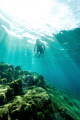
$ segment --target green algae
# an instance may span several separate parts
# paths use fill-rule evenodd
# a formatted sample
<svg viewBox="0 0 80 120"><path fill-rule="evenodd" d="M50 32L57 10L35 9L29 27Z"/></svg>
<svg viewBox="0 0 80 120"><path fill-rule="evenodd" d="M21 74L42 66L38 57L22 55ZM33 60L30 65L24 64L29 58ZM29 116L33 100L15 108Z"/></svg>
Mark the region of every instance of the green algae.
<svg viewBox="0 0 80 120"><path fill-rule="evenodd" d="M57 89L52 86L48 85L49 84L45 82L44 77L35 72L31 73L28 71L22 71L20 66L15 66L4 63L0 63L0 120L42 120L65 120L80 120L80 101L74 98L69 96L65 91L62 91Z"/></svg>

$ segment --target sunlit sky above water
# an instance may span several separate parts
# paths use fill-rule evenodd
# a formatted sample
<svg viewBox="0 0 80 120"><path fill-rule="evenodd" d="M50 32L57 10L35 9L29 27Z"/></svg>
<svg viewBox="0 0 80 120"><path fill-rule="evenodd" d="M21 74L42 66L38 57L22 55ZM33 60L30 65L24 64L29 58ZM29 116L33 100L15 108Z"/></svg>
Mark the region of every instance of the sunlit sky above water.
<svg viewBox="0 0 80 120"><path fill-rule="evenodd" d="M8 33L19 38L28 37L34 39L36 39L36 36L31 34L32 33L27 33L26 29L33 31L34 30L37 35L39 34L43 36L44 36L44 34L51 36L53 36L53 34L55 34L61 31L62 30L70 30L75 28L80 27L80 0L46 0L12 0L0 0L0 6L2 10L6 12L9 16L10 18L12 15L12 21L10 21L1 14L0 15L0 16L2 19L10 24L11 30L4 26L4 23L2 26ZM24 29L21 29L21 27L24 27ZM16 24L17 23L19 24Z"/></svg>

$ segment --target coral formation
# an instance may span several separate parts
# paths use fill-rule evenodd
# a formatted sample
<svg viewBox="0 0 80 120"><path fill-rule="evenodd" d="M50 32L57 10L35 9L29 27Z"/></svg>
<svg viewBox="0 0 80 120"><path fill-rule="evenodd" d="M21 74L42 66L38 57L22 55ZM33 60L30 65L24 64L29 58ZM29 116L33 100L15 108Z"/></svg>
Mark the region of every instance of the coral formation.
<svg viewBox="0 0 80 120"><path fill-rule="evenodd" d="M2 62L1 64L0 62L0 120L51 120L49 119L54 120L80 120L80 102L76 99L72 98L72 97L67 95L64 91L61 91L49 85L45 82L44 77L35 72L31 73L28 71L22 71L20 66L15 66L7 64Z"/></svg>

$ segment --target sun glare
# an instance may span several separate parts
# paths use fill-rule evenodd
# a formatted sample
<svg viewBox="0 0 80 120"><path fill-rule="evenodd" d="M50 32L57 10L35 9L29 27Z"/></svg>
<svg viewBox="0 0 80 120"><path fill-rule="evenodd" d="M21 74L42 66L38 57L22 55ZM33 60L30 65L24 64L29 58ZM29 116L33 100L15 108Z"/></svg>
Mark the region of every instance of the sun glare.
<svg viewBox="0 0 80 120"><path fill-rule="evenodd" d="M50 6L51 2L48 0L40 0L42 1L38 0L13 0L15 1L11 0L2 0L1 3L1 8L12 15L16 17L18 17L22 19L25 19L23 18L28 19L34 19L35 18L36 19L42 17L44 17L49 14Z"/></svg>
<svg viewBox="0 0 80 120"><path fill-rule="evenodd" d="M34 30L38 30L38 32L42 34L45 33L49 35L52 35L53 31L55 35L55 33L57 33L62 30L67 30L75 28L79 25L80 21L80 20L76 19L76 15L77 14L73 14L78 12L75 11L72 11L73 5L73 3L71 8L67 0L66 2L65 2L57 0L0 0L0 9L7 14L9 14L12 18L14 22L14 23L18 21L18 23L23 24L24 24L24 25L27 29L31 29L33 28ZM2 18L4 17L2 14ZM10 20L9 24L11 22ZM78 14L77 15L79 16Z"/></svg>

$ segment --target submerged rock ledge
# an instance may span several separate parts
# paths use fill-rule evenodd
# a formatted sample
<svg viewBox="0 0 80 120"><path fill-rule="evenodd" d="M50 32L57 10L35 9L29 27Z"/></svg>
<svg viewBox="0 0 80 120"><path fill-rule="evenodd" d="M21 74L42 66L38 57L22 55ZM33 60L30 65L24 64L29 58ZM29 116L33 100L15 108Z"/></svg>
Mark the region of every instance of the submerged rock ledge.
<svg viewBox="0 0 80 120"><path fill-rule="evenodd" d="M7 64L2 62L1 64L0 62L0 120L80 120L80 103L78 100L71 97L67 95L64 91L60 91L57 89L49 85L45 82L44 77L34 72L32 73L28 71L22 71L20 66L15 66Z"/></svg>

